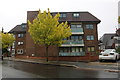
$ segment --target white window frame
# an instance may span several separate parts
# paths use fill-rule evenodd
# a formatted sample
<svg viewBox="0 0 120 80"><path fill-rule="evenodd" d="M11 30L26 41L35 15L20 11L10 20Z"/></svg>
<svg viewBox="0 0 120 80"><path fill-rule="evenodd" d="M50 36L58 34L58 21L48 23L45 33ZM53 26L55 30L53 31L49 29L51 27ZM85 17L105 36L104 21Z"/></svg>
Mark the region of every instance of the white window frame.
<svg viewBox="0 0 120 80"><path fill-rule="evenodd" d="M81 15L78 13L73 13L73 17L79 17Z"/></svg>
<svg viewBox="0 0 120 80"><path fill-rule="evenodd" d="M17 49L17 54L23 54L23 49Z"/></svg>
<svg viewBox="0 0 120 80"><path fill-rule="evenodd" d="M21 25L22 28L26 28L26 25Z"/></svg>
<svg viewBox="0 0 120 80"><path fill-rule="evenodd" d="M15 54L15 49L12 49L12 54Z"/></svg>
<svg viewBox="0 0 120 80"><path fill-rule="evenodd" d="M15 40L12 45L12 48L15 48Z"/></svg>
<svg viewBox="0 0 120 80"><path fill-rule="evenodd" d="M82 28L82 25L80 24L71 24L71 28L78 28ZM73 27L73 26L74 26L75 27Z"/></svg>
<svg viewBox="0 0 120 80"><path fill-rule="evenodd" d="M86 27L86 29L93 29L94 28L93 24L87 24Z"/></svg>
<svg viewBox="0 0 120 80"><path fill-rule="evenodd" d="M25 43L23 41L19 41L18 44L19 45L23 45Z"/></svg>
<svg viewBox="0 0 120 80"><path fill-rule="evenodd" d="M94 35L88 35L87 38L87 40L94 40Z"/></svg>
<svg viewBox="0 0 120 80"><path fill-rule="evenodd" d="M24 34L18 34L18 38L20 38L24 37Z"/></svg>
<svg viewBox="0 0 120 80"><path fill-rule="evenodd" d="M65 13L60 13L60 18L66 18L67 16L67 14Z"/></svg>
<svg viewBox="0 0 120 80"><path fill-rule="evenodd" d="M95 51L95 47L94 46L90 46L88 47L87 48L88 52L94 52Z"/></svg>

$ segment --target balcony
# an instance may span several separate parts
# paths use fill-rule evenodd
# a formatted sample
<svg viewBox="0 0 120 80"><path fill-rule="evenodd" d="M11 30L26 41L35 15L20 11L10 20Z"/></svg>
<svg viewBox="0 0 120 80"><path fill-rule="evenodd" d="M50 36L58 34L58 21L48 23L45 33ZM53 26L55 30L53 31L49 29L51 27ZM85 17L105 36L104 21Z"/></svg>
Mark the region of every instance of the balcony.
<svg viewBox="0 0 120 80"><path fill-rule="evenodd" d="M84 28L71 28L72 35L73 34L84 34L83 29Z"/></svg>
<svg viewBox="0 0 120 80"><path fill-rule="evenodd" d="M69 47L70 46L84 46L84 41L82 40L77 41L71 40L65 40L67 41L60 46L64 46L62 47L67 46Z"/></svg>
<svg viewBox="0 0 120 80"><path fill-rule="evenodd" d="M59 52L59 56L85 56L85 52L70 52L72 53L66 52Z"/></svg>

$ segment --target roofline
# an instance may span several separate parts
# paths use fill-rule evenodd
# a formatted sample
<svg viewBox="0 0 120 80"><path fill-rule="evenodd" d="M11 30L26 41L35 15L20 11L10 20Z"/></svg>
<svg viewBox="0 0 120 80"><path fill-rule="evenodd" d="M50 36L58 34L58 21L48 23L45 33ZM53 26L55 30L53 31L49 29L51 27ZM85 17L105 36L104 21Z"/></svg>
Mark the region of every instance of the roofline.
<svg viewBox="0 0 120 80"><path fill-rule="evenodd" d="M116 33L106 33L102 36L109 35L116 35Z"/></svg>
<svg viewBox="0 0 120 80"><path fill-rule="evenodd" d="M105 33L104 35L116 34L117 33Z"/></svg>
<svg viewBox="0 0 120 80"><path fill-rule="evenodd" d="M116 33L106 33L101 36L103 37L100 37L100 39L104 37L106 35L116 35Z"/></svg>
<svg viewBox="0 0 120 80"><path fill-rule="evenodd" d="M94 17L96 20L99 20L95 22L100 23L102 21L96 17L89 12L87 11L69 11L67 12L51 12L49 13L53 14L57 13L55 14L60 13L87 13ZM27 11L27 13L31 12L35 13L33 12L39 12L37 11Z"/></svg>
<svg viewBox="0 0 120 80"><path fill-rule="evenodd" d="M62 12L49 12L52 13L79 13L77 12L84 13L90 13L87 11L67 11L69 12L65 11L60 11ZM29 12L39 12L37 11L26 11Z"/></svg>
<svg viewBox="0 0 120 80"><path fill-rule="evenodd" d="M20 32L25 33L27 32L25 31L11 31L13 32L9 31L8 33L22 33Z"/></svg>
<svg viewBox="0 0 120 80"><path fill-rule="evenodd" d="M99 20L99 23L102 21L99 19L89 12L87 12L95 18Z"/></svg>
<svg viewBox="0 0 120 80"><path fill-rule="evenodd" d="M22 23L17 25L14 27L19 26L20 26L24 24L27 25L27 23Z"/></svg>
<svg viewBox="0 0 120 80"><path fill-rule="evenodd" d="M20 25L24 24L28 24L26 23L23 23Z"/></svg>
<svg viewBox="0 0 120 80"><path fill-rule="evenodd" d="M68 22L77 22L88 23L97 23L98 24L102 21L98 20L100 21L67 21ZM58 22L67 22L65 21L67 20L62 21L64 20Z"/></svg>
<svg viewBox="0 0 120 80"><path fill-rule="evenodd" d="M25 25L27 25L27 23L22 23L18 25L17 25L9 31L9 33L20 32L27 32L23 30L24 31L11 31L18 26Z"/></svg>

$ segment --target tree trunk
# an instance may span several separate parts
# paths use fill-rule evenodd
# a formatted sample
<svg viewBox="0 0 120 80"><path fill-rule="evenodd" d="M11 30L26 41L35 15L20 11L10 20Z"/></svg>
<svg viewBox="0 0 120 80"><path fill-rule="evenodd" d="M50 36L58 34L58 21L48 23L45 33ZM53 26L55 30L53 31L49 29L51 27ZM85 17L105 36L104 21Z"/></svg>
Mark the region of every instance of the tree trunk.
<svg viewBox="0 0 120 80"><path fill-rule="evenodd" d="M57 61L59 61L59 47L57 46L58 51L56 52L58 52L57 55Z"/></svg>
<svg viewBox="0 0 120 80"><path fill-rule="evenodd" d="M1 58L2 62L4 59L3 58L3 54L2 54Z"/></svg>
<svg viewBox="0 0 120 80"><path fill-rule="evenodd" d="M46 46L46 62L48 62L48 47L50 46Z"/></svg>

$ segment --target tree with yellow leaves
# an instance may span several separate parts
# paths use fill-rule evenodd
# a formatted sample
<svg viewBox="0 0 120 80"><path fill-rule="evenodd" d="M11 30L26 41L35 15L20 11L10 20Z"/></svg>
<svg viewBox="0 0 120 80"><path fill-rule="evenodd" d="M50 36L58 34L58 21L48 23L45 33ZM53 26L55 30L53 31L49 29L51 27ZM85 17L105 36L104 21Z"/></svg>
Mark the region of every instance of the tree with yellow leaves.
<svg viewBox="0 0 120 80"><path fill-rule="evenodd" d="M13 35L8 33L0 33L0 38L1 42L2 46L1 44L2 48L2 54L6 52L7 52L7 48L13 45L11 44L13 43L15 39Z"/></svg>
<svg viewBox="0 0 120 80"><path fill-rule="evenodd" d="M69 27L67 22L63 23L64 22L60 23L58 22L60 15L59 13L57 14L53 17L50 12L48 8L48 11L49 12L45 11L42 13L39 9L39 12L37 16L38 17L34 19L33 22L30 22L28 19L29 30L28 30L32 38L36 45L37 44L44 44L46 47L46 61L48 61L48 49L50 45L55 45L59 46L63 43L66 42L62 39L69 37L71 35L71 31L70 27Z"/></svg>

